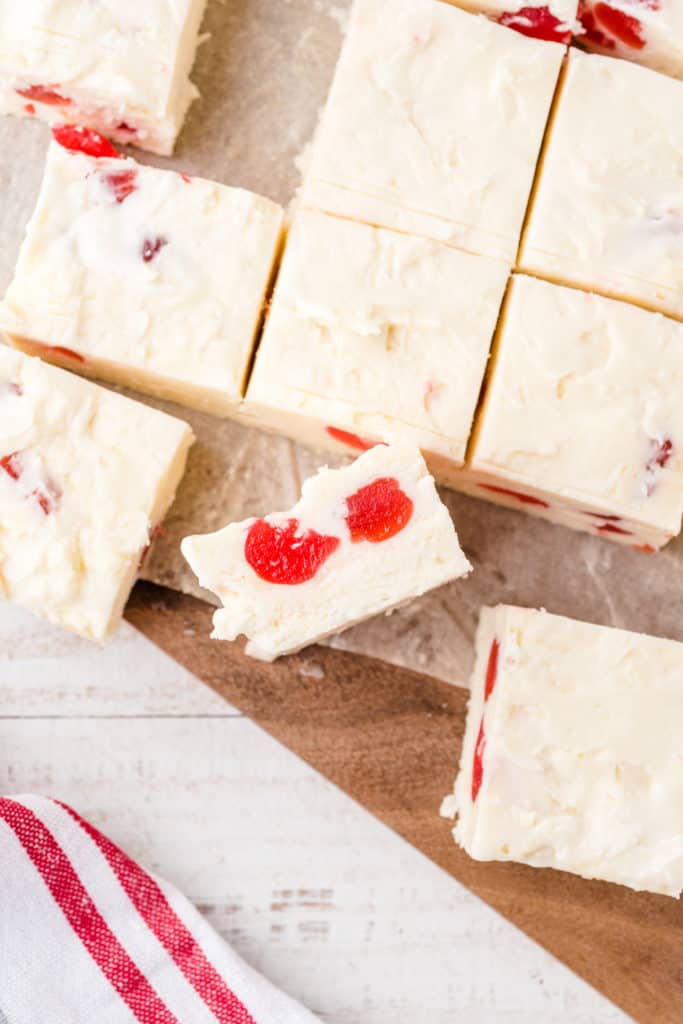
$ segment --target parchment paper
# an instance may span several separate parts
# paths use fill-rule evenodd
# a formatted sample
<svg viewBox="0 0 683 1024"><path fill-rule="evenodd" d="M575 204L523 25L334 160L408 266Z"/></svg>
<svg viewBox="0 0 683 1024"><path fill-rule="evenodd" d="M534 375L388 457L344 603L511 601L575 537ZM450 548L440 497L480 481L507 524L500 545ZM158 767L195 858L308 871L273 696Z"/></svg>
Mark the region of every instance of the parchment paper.
<svg viewBox="0 0 683 1024"><path fill-rule="evenodd" d="M683 541L675 541L659 555L648 556L450 492L443 492L475 572L469 579L435 591L391 616L372 620L331 641L337 646L371 655L464 685L471 666L473 636L480 606L502 601L546 608L554 612L683 640ZM299 167L325 99L340 46L350 0L210 0L203 30L211 35L201 46L194 76L203 96L193 107L173 160L154 159L136 152L136 158L252 189L287 205L293 197L300 182ZM301 480L321 465L339 463L328 454L305 449L288 441L179 407L146 400L190 421L198 437L180 493L145 569L151 580L205 597L179 553L179 542L186 534L213 530L236 518L286 509L297 500ZM0 117L0 287L4 290L10 279L25 224L35 203L48 135L44 125Z"/></svg>

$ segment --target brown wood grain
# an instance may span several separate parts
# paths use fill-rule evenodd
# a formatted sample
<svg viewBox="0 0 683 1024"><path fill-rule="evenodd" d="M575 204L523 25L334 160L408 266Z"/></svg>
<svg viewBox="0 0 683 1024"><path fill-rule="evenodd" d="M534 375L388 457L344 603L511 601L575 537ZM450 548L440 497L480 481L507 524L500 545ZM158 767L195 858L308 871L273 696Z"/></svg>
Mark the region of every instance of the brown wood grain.
<svg viewBox="0 0 683 1024"><path fill-rule="evenodd" d="M454 845L448 823L437 815L442 797L451 790L464 730L467 693L445 683L368 658L320 647L269 665L246 658L240 645L210 641L211 609L195 599L146 584L138 584L129 605L127 619L164 650L444 869L563 961L642 1024L680 1024L683 1019L683 916L679 900L632 892L620 886L588 882L560 872L530 869L520 865L476 863Z"/></svg>

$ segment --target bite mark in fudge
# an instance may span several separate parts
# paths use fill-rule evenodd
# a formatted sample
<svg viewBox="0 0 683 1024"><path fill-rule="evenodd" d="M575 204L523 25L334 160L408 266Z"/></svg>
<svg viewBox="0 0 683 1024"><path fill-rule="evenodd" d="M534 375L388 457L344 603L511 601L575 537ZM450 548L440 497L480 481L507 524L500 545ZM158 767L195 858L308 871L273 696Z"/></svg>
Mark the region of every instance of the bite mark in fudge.
<svg viewBox="0 0 683 1024"><path fill-rule="evenodd" d="M215 613L213 637L228 640L247 635L247 654L268 660L290 653L376 614L389 611L433 587L467 573L471 569L460 549L453 526L416 447L377 445L342 470L323 470L303 484L301 499L294 508L282 514L232 524L211 535L185 538L180 548L202 585L217 594L224 607Z"/></svg>

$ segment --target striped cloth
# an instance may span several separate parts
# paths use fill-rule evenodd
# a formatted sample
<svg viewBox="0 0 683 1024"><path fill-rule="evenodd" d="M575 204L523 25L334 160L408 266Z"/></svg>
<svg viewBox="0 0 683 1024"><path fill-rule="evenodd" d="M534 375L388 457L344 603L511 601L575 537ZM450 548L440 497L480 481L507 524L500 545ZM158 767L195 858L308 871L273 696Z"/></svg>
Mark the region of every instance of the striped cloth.
<svg viewBox="0 0 683 1024"><path fill-rule="evenodd" d="M315 1018L256 974L223 942L191 904L170 885L153 877L69 807L40 796L0 798L0 1024L221 1024L315 1024Z"/></svg>

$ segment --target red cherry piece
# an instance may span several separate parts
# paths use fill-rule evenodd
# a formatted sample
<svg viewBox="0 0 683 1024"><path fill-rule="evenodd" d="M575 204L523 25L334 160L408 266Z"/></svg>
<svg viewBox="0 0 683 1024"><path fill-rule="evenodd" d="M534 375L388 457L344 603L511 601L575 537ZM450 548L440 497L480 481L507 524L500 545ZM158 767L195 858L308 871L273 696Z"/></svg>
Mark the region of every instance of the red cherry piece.
<svg viewBox="0 0 683 1024"><path fill-rule="evenodd" d="M274 525L264 520L256 520L248 530L244 548L246 561L260 578L270 583L282 585L298 585L312 580L323 564L338 548L340 541L338 537L322 535L313 530L302 530L299 521L291 518L283 525Z"/></svg>
<svg viewBox="0 0 683 1024"><path fill-rule="evenodd" d="M596 518L606 522L622 522L621 516L598 513L590 511L587 511L582 513L593 518Z"/></svg>
<svg viewBox="0 0 683 1024"><path fill-rule="evenodd" d="M39 102L46 105L57 106L67 106L71 104L72 100L58 93L55 89L41 85L33 85L22 89L16 89L17 93L28 100Z"/></svg>
<svg viewBox="0 0 683 1024"><path fill-rule="evenodd" d="M500 643L498 639L494 639L490 651L487 666L485 685L484 698L485 702L489 699L494 689L497 680Z"/></svg>
<svg viewBox="0 0 683 1024"><path fill-rule="evenodd" d="M549 503L535 496L503 487L491 484L482 484L478 485L484 489L492 492L497 493L514 498L522 503L546 508L550 508Z"/></svg>
<svg viewBox="0 0 683 1024"><path fill-rule="evenodd" d="M600 49L613 50L617 47L614 41L598 29L594 15L592 11L582 5L579 11L579 19L584 31L581 37Z"/></svg>
<svg viewBox="0 0 683 1024"><path fill-rule="evenodd" d="M0 458L0 467L13 481L18 481L23 473L23 469L21 455L18 451Z"/></svg>
<svg viewBox="0 0 683 1024"><path fill-rule="evenodd" d="M35 106L31 103L24 104L24 110L26 114L30 116L34 116L36 112Z"/></svg>
<svg viewBox="0 0 683 1024"><path fill-rule="evenodd" d="M133 135L137 135L137 129L129 125L124 121L120 121L115 127L115 131L129 134Z"/></svg>
<svg viewBox="0 0 683 1024"><path fill-rule="evenodd" d="M471 786L471 798L473 803L476 802L483 780L483 761L486 743L483 719L480 726L475 748Z"/></svg>
<svg viewBox="0 0 683 1024"><path fill-rule="evenodd" d="M192 180L191 176L185 173L179 171L179 175L182 180L187 184L191 184Z"/></svg>
<svg viewBox="0 0 683 1024"><path fill-rule="evenodd" d="M67 358L82 364L86 362L85 357L79 353L69 348L62 346L41 346L46 353Z"/></svg>
<svg viewBox="0 0 683 1024"><path fill-rule="evenodd" d="M666 439L660 442L654 439L651 442L652 454L645 468L651 472L658 468L664 468L667 464L671 457L673 452L673 444L670 439Z"/></svg>
<svg viewBox="0 0 683 1024"><path fill-rule="evenodd" d="M632 49L641 50L645 45L645 40L642 35L642 24L638 19L610 6L606 3L598 2L594 9L597 20L602 27L613 37Z"/></svg>
<svg viewBox="0 0 683 1024"><path fill-rule="evenodd" d="M326 431L332 438L348 446L361 451L366 451L376 446L377 442L364 439L353 433L331 426L326 426Z"/></svg>
<svg viewBox="0 0 683 1024"><path fill-rule="evenodd" d="M125 170L109 172L103 175L103 180L113 193L117 203L121 204L131 195L136 191L136 171L133 169L125 169Z"/></svg>
<svg viewBox="0 0 683 1024"><path fill-rule="evenodd" d="M643 553L650 554L654 554L657 550L654 546L647 544L641 545L633 545L633 550Z"/></svg>
<svg viewBox="0 0 683 1024"><path fill-rule="evenodd" d="M505 12L498 19L499 24L509 27L526 36L548 41L566 44L570 42L571 32L564 23L553 14L546 5L539 7L523 7L515 12Z"/></svg>
<svg viewBox="0 0 683 1024"><path fill-rule="evenodd" d="M95 158L120 158L120 154L112 144L101 134L90 129L68 124L52 126L52 134L55 140L66 149L73 152L80 152Z"/></svg>
<svg viewBox="0 0 683 1024"><path fill-rule="evenodd" d="M46 516L54 512L57 508L62 495L61 490L53 483L50 481L45 485L33 491L31 496L37 501L40 508Z"/></svg>
<svg viewBox="0 0 683 1024"><path fill-rule="evenodd" d="M627 536L633 536L633 532L618 526L611 522L606 522L597 527L597 532L603 534L613 534Z"/></svg>
<svg viewBox="0 0 683 1024"><path fill-rule="evenodd" d="M361 488L346 500L347 511L346 520L353 543L367 541L371 543L380 543L394 537L406 527L413 515L414 503L402 489L395 478L379 478L370 484Z"/></svg>
<svg viewBox="0 0 683 1024"><path fill-rule="evenodd" d="M164 247L168 244L168 240L161 236L156 236L154 239L146 238L143 243L142 250L142 258L145 263L151 262L160 251Z"/></svg>

